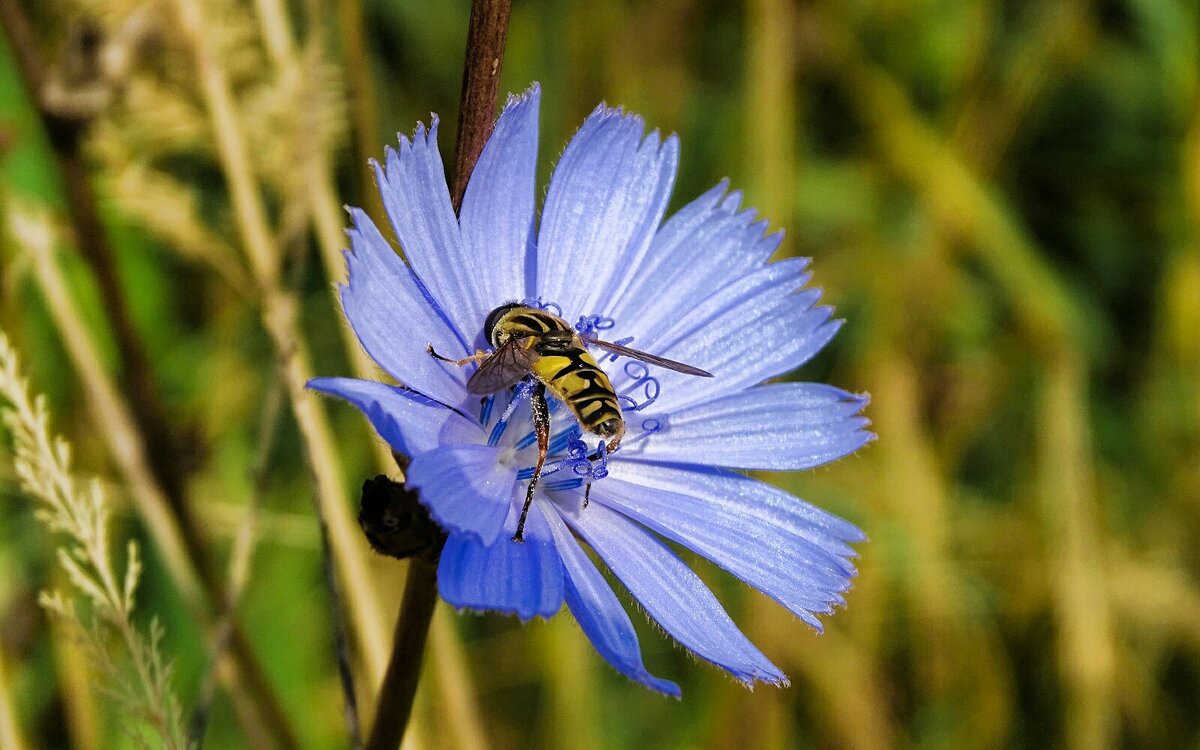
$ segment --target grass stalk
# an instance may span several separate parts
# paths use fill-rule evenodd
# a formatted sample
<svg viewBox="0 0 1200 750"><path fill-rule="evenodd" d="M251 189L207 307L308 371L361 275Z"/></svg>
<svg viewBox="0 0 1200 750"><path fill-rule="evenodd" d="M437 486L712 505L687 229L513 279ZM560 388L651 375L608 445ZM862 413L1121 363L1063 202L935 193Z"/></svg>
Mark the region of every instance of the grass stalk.
<svg viewBox="0 0 1200 750"><path fill-rule="evenodd" d="M204 590L199 573L187 554L182 532L170 510L169 502L153 476L143 441L128 410L104 369L98 352L54 258L53 240L49 227L32 219L13 214L13 231L32 258L34 274L54 321L62 336L67 353L79 376L97 425L106 433L113 457L130 487L132 499L155 540L181 595L195 615L206 613Z"/></svg>
<svg viewBox="0 0 1200 750"><path fill-rule="evenodd" d="M796 38L793 6L786 0L749 0L747 11L749 21L745 89L745 136L743 144L746 172L749 177L749 204L757 206L762 215L785 227L793 227L795 183L797 179L796 148Z"/></svg>
<svg viewBox="0 0 1200 750"><path fill-rule="evenodd" d="M1118 711L1116 689L1116 654L1101 531L1088 442L1085 371L1077 353L1066 347L1047 363L1041 387L1038 430L1038 478L1046 545L1055 552L1051 580L1055 592L1056 642L1060 669L1066 689L1064 724L1066 748L1097 750L1114 745Z"/></svg>
<svg viewBox="0 0 1200 750"><path fill-rule="evenodd" d="M306 181L313 223L326 278L336 284L346 283L346 266L341 251L346 243L342 212L338 207L331 167L322 151L314 149L300 160L309 176ZM434 668L440 673L438 683L444 705L453 707L454 725L470 741L469 748L487 748L471 681L462 660L456 634L443 617L433 623L432 651ZM276 0L258 0L256 6L264 29L274 29L281 37L267 45L276 68L279 72L301 70L302 63L290 38L292 32L282 5ZM341 329L343 346L356 377L370 379L378 378L378 370L348 325L342 325ZM399 473L388 446L380 440L371 440L379 470L393 474Z"/></svg>
<svg viewBox="0 0 1200 750"><path fill-rule="evenodd" d="M7 660L3 648L0 648L0 747L6 748L10 750L25 750L27 746L20 728L20 724L12 697L12 690L9 682Z"/></svg>
<svg viewBox="0 0 1200 750"><path fill-rule="evenodd" d="M144 521L188 610L208 637L214 625L209 592L164 492L155 480L148 461L143 437L101 364L99 355L53 256L53 240L49 226L29 217L12 214L13 230L32 258L34 274L87 396L96 426L102 434L129 490L136 509ZM239 629L234 634L238 666L223 671L244 725L252 736L274 736L288 748L295 745L289 728ZM243 687L240 679L233 680L235 673L252 680L253 688ZM272 730L251 731L252 726L268 724Z"/></svg>
<svg viewBox="0 0 1200 750"><path fill-rule="evenodd" d="M435 614L430 630L429 646L439 698L443 707L443 714L454 718L449 729L456 746L465 750L487 750L489 743L486 737L476 696L475 686L464 659L463 647L452 616L442 607Z"/></svg>
<svg viewBox="0 0 1200 750"><path fill-rule="evenodd" d="M374 87L371 73L361 0L334 0L337 13L342 66L344 71L351 127L351 147L353 171L357 178L357 196L353 196L378 223L384 216L382 201L375 187L371 170L366 169L367 160L375 153L377 141L377 126L378 118Z"/></svg>
<svg viewBox="0 0 1200 750"><path fill-rule="evenodd" d="M238 121L236 108L223 67L213 51L202 6L192 0L175 0L181 28L190 45L215 134L218 157L230 191L237 227L259 293L264 326L279 356L279 374L300 431L313 477L318 508L329 525L331 550L339 577L347 592L348 612L369 680L374 684L381 678L387 650L382 611L378 596L361 572L368 568L342 482L341 470L326 417L315 397L303 387L312 376L311 360L298 327L298 300L282 288L279 276L279 258L251 166L246 141Z"/></svg>
<svg viewBox="0 0 1200 750"><path fill-rule="evenodd" d="M1040 345L1049 349L1070 336L1084 336L1087 329L1075 304L1018 221L936 130L922 119L897 82L888 73L872 62L849 30L823 13L818 20L823 43L822 61L844 80L846 90L877 142L888 166L900 177L914 186L930 209L950 233L971 239L967 246L1005 289L1009 299L1021 301L1015 311Z"/></svg>
<svg viewBox="0 0 1200 750"><path fill-rule="evenodd" d="M55 646L55 669L66 718L66 732L74 749L81 750L99 750L102 746L102 721L98 709L99 702L93 689L96 675L89 665L82 648L63 623L56 618L50 618L50 640ZM66 575L62 573L53 580L53 588L58 589L69 585Z"/></svg>

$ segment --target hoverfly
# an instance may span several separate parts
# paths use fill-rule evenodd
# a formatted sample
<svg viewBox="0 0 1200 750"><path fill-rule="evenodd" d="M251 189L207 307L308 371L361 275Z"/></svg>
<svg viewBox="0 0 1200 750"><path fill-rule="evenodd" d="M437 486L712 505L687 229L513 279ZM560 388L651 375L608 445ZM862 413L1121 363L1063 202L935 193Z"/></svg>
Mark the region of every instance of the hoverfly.
<svg viewBox="0 0 1200 750"><path fill-rule="evenodd" d="M527 379L536 382L531 397L531 407L538 448L538 457L513 539L522 543L524 526L548 451L550 428L549 409L545 397L547 389L570 409L583 429L608 440L607 453L615 452L624 434L625 426L619 399L606 374L584 344L591 344L616 354L690 375L712 377L711 373L695 367L581 334L562 318L543 310L511 302L489 312L484 327L485 336L493 348L493 352L478 351L470 357L454 360L438 355L431 346L426 347L433 358L461 366L476 361L480 366L467 382L467 389L471 394L485 395L501 391Z"/></svg>

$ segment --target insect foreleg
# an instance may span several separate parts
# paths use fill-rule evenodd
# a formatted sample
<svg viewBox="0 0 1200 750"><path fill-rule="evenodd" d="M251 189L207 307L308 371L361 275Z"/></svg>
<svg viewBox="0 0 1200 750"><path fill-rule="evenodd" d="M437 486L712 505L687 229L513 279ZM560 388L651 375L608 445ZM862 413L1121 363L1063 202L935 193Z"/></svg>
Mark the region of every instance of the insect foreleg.
<svg viewBox="0 0 1200 750"><path fill-rule="evenodd" d="M427 345L427 352L436 360L454 364L458 366L463 366L473 362L478 363L483 361L489 357L489 353L478 350L474 355L458 360L451 359L437 353L434 349L431 343Z"/></svg>
<svg viewBox="0 0 1200 750"><path fill-rule="evenodd" d="M530 398L533 422L538 448L538 455L535 467L527 489L526 496L512 541L523 542L523 531L533 499L535 489L539 481L548 450L550 427L549 409L545 396L546 388L544 383L538 382Z"/></svg>

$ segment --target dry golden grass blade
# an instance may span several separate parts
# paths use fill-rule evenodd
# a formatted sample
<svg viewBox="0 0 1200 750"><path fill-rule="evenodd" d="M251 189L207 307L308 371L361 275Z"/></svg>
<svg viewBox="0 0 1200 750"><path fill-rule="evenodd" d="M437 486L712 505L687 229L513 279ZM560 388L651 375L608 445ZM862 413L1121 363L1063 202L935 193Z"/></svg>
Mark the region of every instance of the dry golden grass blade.
<svg viewBox="0 0 1200 750"><path fill-rule="evenodd" d="M67 723L67 729L73 746L82 750L99 750L102 746L102 727L96 699L91 686L98 677L87 663L85 654L61 622L52 617L50 623L52 641L55 649L55 664L59 687L62 694ZM54 588L62 588L57 582Z"/></svg>
<svg viewBox="0 0 1200 750"><path fill-rule="evenodd" d="M177 0L175 7L179 20L179 27L191 49L212 120L221 166L228 184L240 238L259 292L263 322L280 358L280 375L304 440L305 452L314 477L317 500L331 534L331 549L356 638L363 655L367 674L373 685L381 680L388 653L387 631L379 596L362 574L368 567L342 481L341 471L331 432L322 407L304 385L313 375L306 344L298 328L298 302L280 286L279 258L251 166L248 150L226 74L208 36L205 11L193 0Z"/></svg>
<svg viewBox="0 0 1200 750"><path fill-rule="evenodd" d="M7 662L3 648L0 648L0 746L9 750L24 750L27 746L24 741L11 692Z"/></svg>
<svg viewBox="0 0 1200 750"><path fill-rule="evenodd" d="M743 146L750 183L747 187L748 205L756 206L762 216L769 217L775 226L793 227L795 185L798 178L795 152L796 134L796 27L792 3L787 0L752 0L749 4L749 36L752 41L747 47L745 90L745 132Z"/></svg>
<svg viewBox="0 0 1200 750"><path fill-rule="evenodd" d="M455 617L444 607L440 607L435 613L429 636L431 672L437 687L437 697L442 706L442 715L454 717L448 728L454 746L466 750L486 749L490 744L481 718L476 696L475 682L466 663L461 642L455 626Z"/></svg>
<svg viewBox="0 0 1200 750"><path fill-rule="evenodd" d="M345 261L342 252L346 245L343 210L338 199L328 154L333 135L312 139L309 134L314 128L320 133L322 121L336 119L328 107L312 106L311 96L293 96L288 100L287 119L295 136L296 148L288 150L291 168L281 171L288 182L297 186L304 195L296 197L308 204L326 277L334 286L347 282ZM283 5L277 0L257 0L255 7L275 74L298 81L310 81L324 68L318 38L311 40L307 55L301 55L292 40L292 28ZM356 377L379 380L382 374L366 353L349 326L340 326L344 349ZM372 441L379 470L392 473L397 471L389 449L381 440ZM305 175L303 180L294 180L296 170ZM367 170L365 163L357 169ZM340 299L334 302L340 310ZM314 118L319 121L310 126ZM329 99L328 92L321 92Z"/></svg>
<svg viewBox="0 0 1200 750"><path fill-rule="evenodd" d="M1060 341L1086 332L1079 311L1020 224L934 128L921 118L896 80L872 61L850 31L828 13L809 16L824 44L821 60L845 83L846 91L876 140L889 169L917 189L923 202L949 235L970 240L964 244L1004 288L1007 299L1016 301L1014 310L1040 345L1052 347Z"/></svg>
<svg viewBox="0 0 1200 750"><path fill-rule="evenodd" d="M1008 61L1000 84L993 89L978 87L973 90L965 107L958 117L954 130L955 149L983 176L993 173L1007 151L1021 124L1049 86L1057 80L1063 69L1084 56L1096 36L1092 33L1091 0L1069 0L1046 4L1037 9L1035 28L1020 37L1021 45ZM990 17L1002 11L992 6L985 11Z"/></svg>
<svg viewBox="0 0 1200 750"><path fill-rule="evenodd" d="M548 697L551 710L547 711L543 733L547 746L554 747L570 746L579 750L599 750L604 747L604 733L595 716L599 690L596 668L603 669L592 656L590 645L583 639L577 627L565 618L560 617L544 624L538 634L543 647L539 649L545 660L544 669L548 678Z"/></svg>
<svg viewBox="0 0 1200 750"><path fill-rule="evenodd" d="M816 729L835 746L863 750L886 750L897 747L899 730L888 700L889 686L872 650L862 648L859 642L836 629L829 629L816 640L809 638L794 638L785 663L794 673L793 690L812 691L813 714L819 723Z"/></svg>
<svg viewBox="0 0 1200 750"><path fill-rule="evenodd" d="M114 458L130 488L132 498L161 552L184 599L198 616L206 610L202 585L198 574L187 555L181 532L169 508L169 503L153 478L144 445L127 408L107 374L83 318L70 295L54 256L54 233L48 220L12 207L7 218L10 231L34 261L34 275L40 287L93 409L97 427L104 432Z"/></svg>
<svg viewBox="0 0 1200 750"><path fill-rule="evenodd" d="M1078 356L1066 348L1048 363L1041 387L1038 430L1038 486L1048 547L1051 551L1058 660L1067 695L1065 723L1067 747L1079 750L1098 750L1116 743L1116 653L1106 581L1106 571L1089 443L1085 380Z"/></svg>
<svg viewBox="0 0 1200 750"><path fill-rule="evenodd" d="M295 140L296 148L289 150L292 169L286 172L288 178L305 189L326 277L335 285L346 283L346 270L342 250L345 245L344 225L327 153L335 137L331 134L313 139L310 132L323 130L321 122L309 123L315 117L318 121L328 116L328 107L313 106L311 96L292 96L289 120L299 136ZM441 701L453 710L455 734L465 747L482 749L488 747L470 679L462 660L456 633L442 617L434 623L430 644L432 665L439 674L436 683L441 690ZM255 6L266 45L277 75L308 81L319 80L322 68L321 39L316 26L303 55L292 41L292 28L284 7L278 0L257 0ZM380 371L370 359L349 326L340 326L344 348L355 376L366 379L379 379ZM395 475L398 471L389 449L383 441L373 440L378 470ZM297 164L307 178L296 183L292 177Z"/></svg>
<svg viewBox="0 0 1200 750"><path fill-rule="evenodd" d="M144 442L114 385L101 364L96 347L71 296L55 259L53 230L48 220L10 205L9 221L12 232L33 260L34 274L86 393L96 424L119 468L135 506L147 527L191 616L207 634L211 634L213 616L199 571L188 554L182 534L167 504L164 493L151 474ZM234 699L234 708L247 731L253 748L272 747L267 732L261 728L266 719L259 713L263 708L247 698L236 669L223 667L221 674Z"/></svg>

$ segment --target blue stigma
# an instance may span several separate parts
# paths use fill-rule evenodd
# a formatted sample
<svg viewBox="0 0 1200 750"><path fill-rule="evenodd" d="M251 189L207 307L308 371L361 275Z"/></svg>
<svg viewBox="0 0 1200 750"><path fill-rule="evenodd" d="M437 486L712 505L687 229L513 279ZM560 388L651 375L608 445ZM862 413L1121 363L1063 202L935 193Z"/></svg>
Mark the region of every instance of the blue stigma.
<svg viewBox="0 0 1200 750"><path fill-rule="evenodd" d="M615 321L609 317L593 314L585 316L581 315L578 320L574 325L574 327L578 333L584 336L590 336L599 331L611 329L615 325Z"/></svg>
<svg viewBox="0 0 1200 750"><path fill-rule="evenodd" d="M480 420L480 424L486 426L490 418L495 402L495 395L490 395L481 400Z"/></svg>
<svg viewBox="0 0 1200 750"><path fill-rule="evenodd" d="M510 402L493 428L489 437L488 446L496 446L507 427L509 420L521 402L531 396L535 385L528 380L524 380L517 384Z"/></svg>
<svg viewBox="0 0 1200 750"><path fill-rule="evenodd" d="M522 306L543 310L549 312L558 317L562 318L562 310L559 305L551 301L544 302L540 296L536 297L532 297L521 300Z"/></svg>

